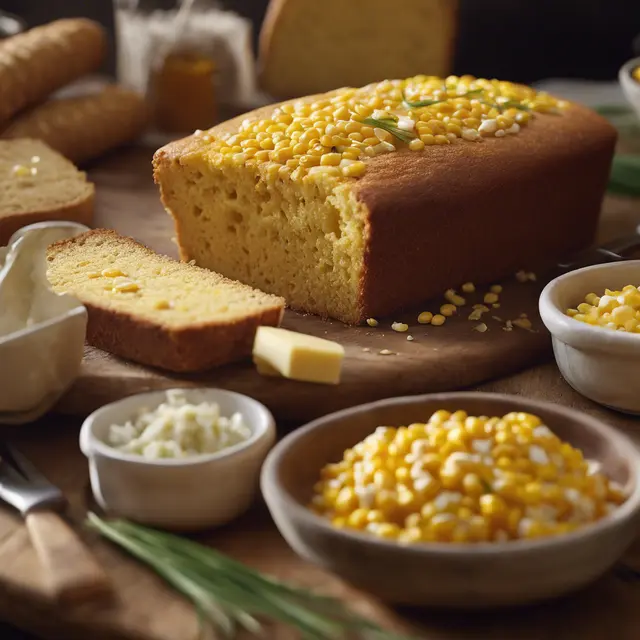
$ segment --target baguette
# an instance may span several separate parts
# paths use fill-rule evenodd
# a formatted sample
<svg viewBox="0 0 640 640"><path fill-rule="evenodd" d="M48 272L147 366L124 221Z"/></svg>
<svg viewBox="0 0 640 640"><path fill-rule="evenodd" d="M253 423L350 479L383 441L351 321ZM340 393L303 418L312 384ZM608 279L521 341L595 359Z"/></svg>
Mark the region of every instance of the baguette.
<svg viewBox="0 0 640 640"><path fill-rule="evenodd" d="M197 372L250 356L257 327L261 325L278 326L284 310L284 301L190 264L183 264L154 252L130 238L120 236L115 231L98 229L51 246L48 251L48 277L54 291L73 295L85 305L88 311L87 340L89 344L132 361L176 372Z"/></svg>
<svg viewBox="0 0 640 640"><path fill-rule="evenodd" d="M85 174L77 170L73 164L39 140L25 139L0 140L0 246L6 245L13 233L25 225L48 220L70 220L87 225L91 224L94 206L94 185L88 181Z"/></svg>
<svg viewBox="0 0 640 640"><path fill-rule="evenodd" d="M131 141L141 134L147 122L148 110L144 99L138 94L113 84L96 94L84 96L51 100L17 116L2 133L0 137L7 139L25 137L38 138L75 163L80 164L97 157L114 148Z"/></svg>
<svg viewBox="0 0 640 640"><path fill-rule="evenodd" d="M97 70L103 61L106 51L106 36L101 26L90 20L77 18L60 20L30 30L0 42L0 123L4 122L23 109L42 101L57 89L86 74Z"/></svg>
<svg viewBox="0 0 640 640"><path fill-rule="evenodd" d="M590 110L511 83L465 77L444 79L419 77L342 90L260 109L161 148L154 156L155 175L166 208L174 217L181 258L286 298L290 307L355 323L417 305L467 281L487 283L587 246L593 239L616 140L616 131L608 122Z"/></svg>

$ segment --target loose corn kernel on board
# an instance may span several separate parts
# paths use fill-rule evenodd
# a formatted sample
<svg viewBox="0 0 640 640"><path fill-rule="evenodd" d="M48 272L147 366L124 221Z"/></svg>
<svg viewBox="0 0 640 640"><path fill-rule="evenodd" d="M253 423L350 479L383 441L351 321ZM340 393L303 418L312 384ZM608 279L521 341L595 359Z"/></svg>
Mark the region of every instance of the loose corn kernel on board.
<svg viewBox="0 0 640 640"><path fill-rule="evenodd" d="M541 274L537 282L520 283L515 278L502 283L503 289L498 295L500 308L491 308L477 319L473 304L482 304L489 287L476 283L476 293L467 293L456 283L467 304L442 326L422 325L417 320L420 311L438 313L442 304L451 303L443 297L408 313L389 318L378 318L378 326L349 327L337 321L324 321L316 317L286 311L283 327L340 342L346 351L341 384L335 387L259 376L250 362L219 368L202 375L177 377L123 361L96 349L88 347L80 378L59 404L58 410L67 414L84 415L104 404L137 392L177 386L216 386L247 394L266 404L279 419L300 423L331 411L384 397L457 389L514 373L551 356L550 341L537 313L537 298L543 282ZM94 167L89 176L96 184L96 226L112 227L122 234L132 236L158 251L176 255L171 218L164 212L151 176L151 150L133 149L107 159ZM634 202L609 200L612 215L605 217L606 240L633 229ZM511 331L502 330L507 319L517 320L525 312L532 325L532 331L515 326ZM408 324L407 331L400 332L392 330L392 322ZM483 333L474 329L483 324L489 329ZM475 320L466 319L473 313Z"/></svg>
<svg viewBox="0 0 640 640"><path fill-rule="evenodd" d="M63 608L47 600L45 581L22 519L9 509L0 509L0 617L45 639L58 640L197 640L197 620L194 613L158 579L136 562L80 528L81 517L87 506L88 467L76 441L79 420L64 417L49 419L15 433L15 443L50 480L62 488L70 499L72 520L114 581L117 597L114 608ZM640 622L640 580L624 567L640 570L640 538L627 552L621 566L584 591L560 600L537 606L505 611L491 611L474 613L417 611L410 616L408 611L395 612L374 602L364 594L349 587L330 574L298 558L279 534L260 503L244 517L229 526L198 537L200 541L281 579L287 579L341 598L365 615L383 624L398 624L401 631L412 631L418 638L447 640L636 640ZM528 397L554 401L592 414L626 432L640 444L638 420L602 409L577 394L562 381L555 365L549 363L505 380L481 386L481 390L505 393L526 393ZM295 636L278 627L268 629L264 636L272 640L296 640ZM250 640L245 634L239 640Z"/></svg>

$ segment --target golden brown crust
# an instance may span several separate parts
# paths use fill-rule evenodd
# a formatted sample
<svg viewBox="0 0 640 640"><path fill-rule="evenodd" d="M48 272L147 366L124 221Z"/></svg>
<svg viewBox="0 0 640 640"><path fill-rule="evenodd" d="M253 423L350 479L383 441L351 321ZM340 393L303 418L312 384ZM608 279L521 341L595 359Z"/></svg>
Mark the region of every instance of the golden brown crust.
<svg viewBox="0 0 640 640"><path fill-rule="evenodd" d="M604 119L584 107L573 106L565 115L537 115L519 134L500 139L489 138L482 142L428 147L424 153L402 152L378 156L369 164L368 173L355 185L357 196L369 209L369 233L363 278L360 319L389 314L396 310L440 294L446 289L466 281L486 282L509 276L521 268L561 258L590 244L594 238L617 136L615 129Z"/></svg>
<svg viewBox="0 0 640 640"><path fill-rule="evenodd" d="M6 245L12 235L22 227L39 222L59 220L77 222L88 226L92 224L94 210L95 190L93 183L87 183L90 187L90 194L86 197L53 209L19 213L7 216L0 216L0 246Z"/></svg>
<svg viewBox="0 0 640 640"><path fill-rule="evenodd" d="M465 281L485 282L510 276L515 270L560 258L591 243L594 236L617 136L615 129L604 119L584 107L573 105L563 115L537 114L517 135L487 139L478 143L459 141L451 145L433 145L420 152L402 151L377 156L369 161L366 176L352 183L358 198L368 207L367 244L358 310L348 320L387 315L406 307L415 305ZM163 173L175 170L189 154L200 152L210 144L199 136L190 136L159 149L154 156L154 175L162 190ZM237 130L242 120L267 117L277 105L270 105L227 121L207 132L210 137ZM302 100L312 102L319 96L307 96Z"/></svg>
<svg viewBox="0 0 640 640"><path fill-rule="evenodd" d="M87 342L91 345L132 361L178 373L198 372L250 356L256 330L260 325L279 326L284 308L284 299L273 297L274 303L272 307L266 307L259 313L255 312L234 320L224 321L217 319L179 328L164 326L161 321L153 322L134 314L121 312L108 307L85 302L80 298L88 311ZM50 260L71 244L81 243L93 237L112 238L136 248L143 247L154 258L169 262L174 262L171 258L159 255L131 238L121 236L112 230L96 229L76 237L58 242L48 248L48 256ZM202 270L193 265L193 270Z"/></svg>

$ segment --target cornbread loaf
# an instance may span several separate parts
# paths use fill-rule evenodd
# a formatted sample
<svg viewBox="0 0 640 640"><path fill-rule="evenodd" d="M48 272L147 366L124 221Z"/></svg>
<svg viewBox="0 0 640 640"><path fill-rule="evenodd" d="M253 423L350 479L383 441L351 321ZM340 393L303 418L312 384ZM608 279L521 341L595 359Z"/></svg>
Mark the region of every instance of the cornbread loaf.
<svg viewBox="0 0 640 640"><path fill-rule="evenodd" d="M39 140L25 139L0 140L0 246L6 245L13 233L25 225L48 220L71 220L87 225L91 223L94 206L94 185L88 181L85 174L81 172L70 162Z"/></svg>
<svg viewBox="0 0 640 640"><path fill-rule="evenodd" d="M196 372L233 361L250 355L256 330L259 325L278 325L283 313L284 301L190 264L184 264L155 253L132 239L118 235L115 231L98 229L51 246L48 251L48 277L54 291L73 295L85 305L88 311L87 341L94 346L130 360L176 372Z"/></svg>
<svg viewBox="0 0 640 640"><path fill-rule="evenodd" d="M154 154L155 175L165 206L174 218L181 257L267 291L284 296L290 307L354 323L409 307L466 281L485 282L505 277L544 258L550 260L587 245L593 240L616 138L614 127L590 110L511 83L464 77L434 78L421 76L405 80L386 81L359 89L347 89L266 107L166 146Z"/></svg>
<svg viewBox="0 0 640 640"><path fill-rule="evenodd" d="M54 91L85 74L95 71L103 61L106 50L106 36L100 25L87 19L64 19L33 29L0 42L0 124L21 110L43 100Z"/></svg>
<svg viewBox="0 0 640 640"><path fill-rule="evenodd" d="M260 81L263 89L276 98L283 99L324 92L341 86L360 86L387 78L401 78L422 73L443 76L451 72L452 68L457 27L458 0L348 0L324 0L320 2L305 0L271 0L260 35Z"/></svg>
<svg viewBox="0 0 640 640"><path fill-rule="evenodd" d="M112 149L135 139L144 129L148 116L148 111L145 101L139 94L113 84L96 94L50 100L16 117L0 135L1 138L33 137L43 140L51 147L72 161L79 164L99 156Z"/></svg>

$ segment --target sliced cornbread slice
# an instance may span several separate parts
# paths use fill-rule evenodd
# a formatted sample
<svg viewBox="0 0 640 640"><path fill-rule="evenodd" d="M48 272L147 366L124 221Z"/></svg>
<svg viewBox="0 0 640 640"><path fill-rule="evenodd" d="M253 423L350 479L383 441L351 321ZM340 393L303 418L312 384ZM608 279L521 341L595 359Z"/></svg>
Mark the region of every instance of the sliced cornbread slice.
<svg viewBox="0 0 640 640"><path fill-rule="evenodd" d="M192 372L205 370L250 355L256 330L261 325L279 325L284 309L284 300L227 279L216 273L157 254L130 238L124 237L111 230L98 229L52 245L48 251L48 277L54 291L75 296L87 307L89 314L87 336L89 344L133 361L177 372Z"/></svg>
<svg viewBox="0 0 640 640"><path fill-rule="evenodd" d="M69 220L89 225L92 221L94 202L94 185L87 181L85 173L79 171L73 164L39 140L21 138L10 140L0 140L0 246L5 245L13 233L25 225L48 220Z"/></svg>

